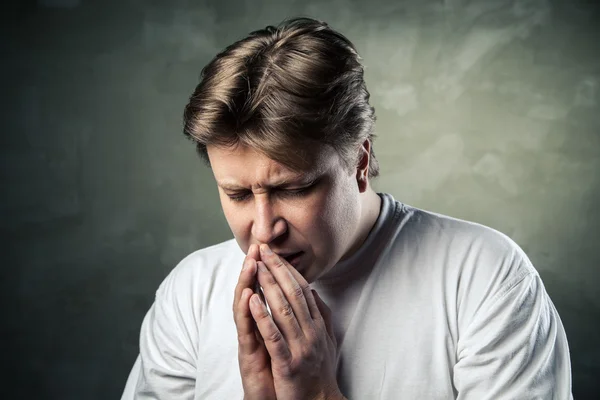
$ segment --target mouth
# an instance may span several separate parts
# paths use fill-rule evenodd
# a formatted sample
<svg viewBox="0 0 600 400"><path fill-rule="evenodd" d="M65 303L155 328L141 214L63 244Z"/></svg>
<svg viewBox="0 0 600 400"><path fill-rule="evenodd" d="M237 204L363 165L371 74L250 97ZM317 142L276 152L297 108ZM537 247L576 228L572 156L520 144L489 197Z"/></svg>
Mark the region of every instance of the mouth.
<svg viewBox="0 0 600 400"><path fill-rule="evenodd" d="M301 261L301 259L304 253L305 252L302 251L283 257L285 260L295 268L298 269L298 267Z"/></svg>

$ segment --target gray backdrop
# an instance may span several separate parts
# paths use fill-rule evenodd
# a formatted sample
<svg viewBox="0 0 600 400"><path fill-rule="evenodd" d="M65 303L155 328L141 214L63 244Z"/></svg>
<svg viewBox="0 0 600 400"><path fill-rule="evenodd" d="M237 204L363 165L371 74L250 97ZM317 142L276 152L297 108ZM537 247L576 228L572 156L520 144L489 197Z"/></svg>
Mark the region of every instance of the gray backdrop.
<svg viewBox="0 0 600 400"><path fill-rule="evenodd" d="M373 186L408 204L489 225L509 235L524 248L539 271L565 325L572 356L575 399L593 398L598 393L600 372L600 293L597 289L600 258L600 98L600 15L590 1L498 0L398 1L346 0L308 1L257 0L155 1L30 0L2 3L1 90L1 200L3 328L3 388L11 399L118 399L137 352L140 324L162 279L188 252L231 238L220 207L212 175L195 155L193 146L181 133L181 114L203 65L223 47L253 30L299 14L323 19L353 40L366 63L366 78L378 116L375 150L381 164L381 176Z"/></svg>

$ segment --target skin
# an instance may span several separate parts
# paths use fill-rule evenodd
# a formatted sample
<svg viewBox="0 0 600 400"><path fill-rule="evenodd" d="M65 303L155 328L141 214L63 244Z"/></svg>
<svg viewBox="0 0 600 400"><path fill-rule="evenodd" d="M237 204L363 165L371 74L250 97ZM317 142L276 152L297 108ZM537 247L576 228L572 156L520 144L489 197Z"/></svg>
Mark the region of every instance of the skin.
<svg viewBox="0 0 600 400"><path fill-rule="evenodd" d="M208 153L213 173L217 182L223 212L237 242L242 250L247 254L251 244L267 244L278 254L304 251L302 259L298 269L309 283L328 271L337 263L353 254L363 243L379 214L380 198L370 187L367 176L369 157L370 142L366 141L361 147L358 166L352 172L345 168L338 154L331 147L324 147L315 152L313 167L305 171L293 171L251 148L240 146L233 148L208 147ZM299 189L308 188L304 192L297 193ZM287 184L279 186L283 181Z"/></svg>
<svg viewBox="0 0 600 400"><path fill-rule="evenodd" d="M233 312L238 335L238 358L245 399L344 399L335 379L335 365L337 346L332 328L331 311L309 285L338 262L352 255L363 243L379 214L380 198L370 187L367 177L370 143L366 140L360 150L357 170L348 171L335 151L327 146L316 151L312 167L304 171L293 171L250 148L241 146L226 148L208 147L208 154L218 187L224 214L241 249L247 253L234 295ZM277 254L304 251L297 269ZM267 311L264 303L252 289L258 279L272 312L272 317Z"/></svg>

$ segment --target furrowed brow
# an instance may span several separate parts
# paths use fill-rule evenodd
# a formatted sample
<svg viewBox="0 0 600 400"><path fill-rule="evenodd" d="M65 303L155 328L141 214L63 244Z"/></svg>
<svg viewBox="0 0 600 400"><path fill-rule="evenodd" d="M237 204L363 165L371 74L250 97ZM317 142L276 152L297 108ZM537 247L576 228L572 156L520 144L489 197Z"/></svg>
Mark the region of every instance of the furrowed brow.
<svg viewBox="0 0 600 400"><path fill-rule="evenodd" d="M274 189L281 188L285 188L293 185L302 184L309 184L315 181L318 178L313 174L306 174L298 176L287 178L270 185L262 185L258 187L263 188ZM233 191L237 191L248 190L248 188L240 185L234 182L226 181L221 182L217 182L218 186L225 190Z"/></svg>

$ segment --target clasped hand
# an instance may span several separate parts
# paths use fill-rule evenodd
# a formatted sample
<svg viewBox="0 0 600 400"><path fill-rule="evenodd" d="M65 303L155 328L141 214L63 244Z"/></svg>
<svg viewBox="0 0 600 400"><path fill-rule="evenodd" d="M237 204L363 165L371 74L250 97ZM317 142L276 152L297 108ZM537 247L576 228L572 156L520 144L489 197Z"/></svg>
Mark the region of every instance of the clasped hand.
<svg viewBox="0 0 600 400"><path fill-rule="evenodd" d="M336 400L344 398L338 387L335 374L335 367L337 347L332 325L330 310L297 270L285 260L271 251L267 245L250 245L235 291L233 309L238 338L238 358L245 400L257 399L300 400ZM257 278L272 312L271 316L260 296L252 290Z"/></svg>

